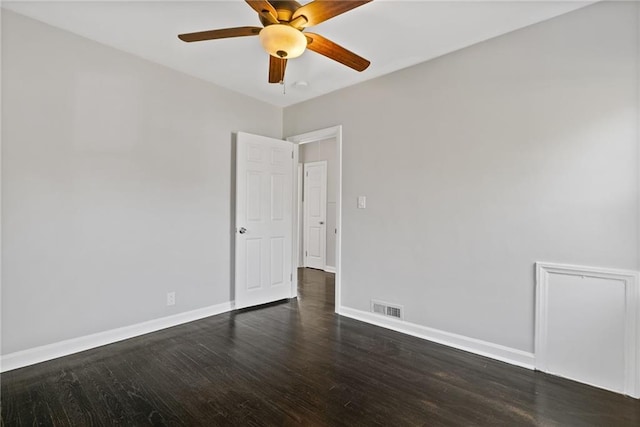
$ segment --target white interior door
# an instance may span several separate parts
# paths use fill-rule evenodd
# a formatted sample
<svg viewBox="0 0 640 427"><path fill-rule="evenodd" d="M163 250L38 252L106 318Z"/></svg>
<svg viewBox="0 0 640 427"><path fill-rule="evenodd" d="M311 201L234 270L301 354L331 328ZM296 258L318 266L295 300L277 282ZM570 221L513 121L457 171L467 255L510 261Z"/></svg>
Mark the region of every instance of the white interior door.
<svg viewBox="0 0 640 427"><path fill-rule="evenodd" d="M292 265L293 165L293 143L245 133L237 133L236 174L235 305L237 309L266 303L291 297Z"/></svg>
<svg viewBox="0 0 640 427"><path fill-rule="evenodd" d="M322 161L318 162L304 163L304 254L305 266L318 269L325 269L326 265L326 232L327 176L327 161Z"/></svg>

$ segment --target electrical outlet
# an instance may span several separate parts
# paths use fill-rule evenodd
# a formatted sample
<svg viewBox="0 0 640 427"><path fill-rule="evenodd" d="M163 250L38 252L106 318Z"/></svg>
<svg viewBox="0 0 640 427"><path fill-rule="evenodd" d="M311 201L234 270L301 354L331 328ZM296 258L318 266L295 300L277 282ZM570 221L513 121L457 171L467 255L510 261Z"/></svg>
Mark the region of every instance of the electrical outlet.
<svg viewBox="0 0 640 427"><path fill-rule="evenodd" d="M175 292L168 292L167 295L167 299L166 304L167 306L171 306L175 305Z"/></svg>
<svg viewBox="0 0 640 427"><path fill-rule="evenodd" d="M358 196L357 201L357 208L360 209L365 209L366 207L366 196Z"/></svg>

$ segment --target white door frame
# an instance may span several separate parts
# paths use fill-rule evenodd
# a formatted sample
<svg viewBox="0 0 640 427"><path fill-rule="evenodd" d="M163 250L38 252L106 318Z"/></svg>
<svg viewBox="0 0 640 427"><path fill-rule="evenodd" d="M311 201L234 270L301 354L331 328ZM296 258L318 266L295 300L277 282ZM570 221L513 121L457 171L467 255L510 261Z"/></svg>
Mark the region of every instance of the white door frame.
<svg viewBox="0 0 640 427"><path fill-rule="evenodd" d="M299 238L298 242L294 241L292 251L298 249L298 255L296 258L297 263L295 264L294 273L295 275L298 268L304 267L304 258L300 250L300 240L303 234L302 226L304 221L302 220L303 212L302 198L303 194L303 165L299 162L297 165L297 188L296 195L297 199L295 217L295 221L298 221L297 228L298 235L292 237L292 239ZM294 150L298 151L298 146L294 145Z"/></svg>
<svg viewBox="0 0 640 427"><path fill-rule="evenodd" d="M328 139L335 138L337 145L337 170L338 174L337 178L338 182L336 206L336 225L337 229L336 238L336 256L335 297L335 312L339 314L341 305L341 254L342 232L342 125L331 127L288 137L286 140L294 144L294 164L298 164L299 160L299 145ZM293 235L294 255L295 256L293 265L297 265L300 239L298 228L298 216L294 215ZM291 295L297 296L297 273L293 277ZM298 194L298 185L297 180L293 180L295 186L293 194Z"/></svg>

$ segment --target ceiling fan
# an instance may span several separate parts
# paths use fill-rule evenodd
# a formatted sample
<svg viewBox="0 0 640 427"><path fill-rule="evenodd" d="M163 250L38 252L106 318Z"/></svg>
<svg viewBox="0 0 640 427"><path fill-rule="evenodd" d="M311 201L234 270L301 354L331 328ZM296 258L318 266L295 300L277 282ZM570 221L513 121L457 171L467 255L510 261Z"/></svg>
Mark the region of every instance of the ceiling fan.
<svg viewBox="0 0 640 427"><path fill-rule="evenodd" d="M370 61L315 33L302 32L308 27L313 26L367 3L373 0L315 0L303 6L294 0L245 0L257 12L264 28L248 26L204 31L178 35L179 39L186 42L192 42L235 37L252 36L259 35L261 45L269 54L269 83L283 83L287 60L300 56L306 48L343 64L357 71L363 71L370 65Z"/></svg>

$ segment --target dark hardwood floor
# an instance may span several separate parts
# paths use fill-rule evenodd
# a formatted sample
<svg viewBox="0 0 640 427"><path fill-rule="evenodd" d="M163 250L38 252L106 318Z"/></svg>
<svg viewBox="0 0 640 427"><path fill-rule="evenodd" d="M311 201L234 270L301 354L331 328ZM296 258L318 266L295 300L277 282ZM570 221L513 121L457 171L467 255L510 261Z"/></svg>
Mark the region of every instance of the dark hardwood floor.
<svg viewBox="0 0 640 427"><path fill-rule="evenodd" d="M240 425L339 425L518 426L537 425L588 426L640 426L640 401L609 392L509 365L338 316L333 313L334 290L333 275L313 270L300 270L299 299L251 310L224 314L59 359L1 374L2 425L128 425Z"/></svg>

